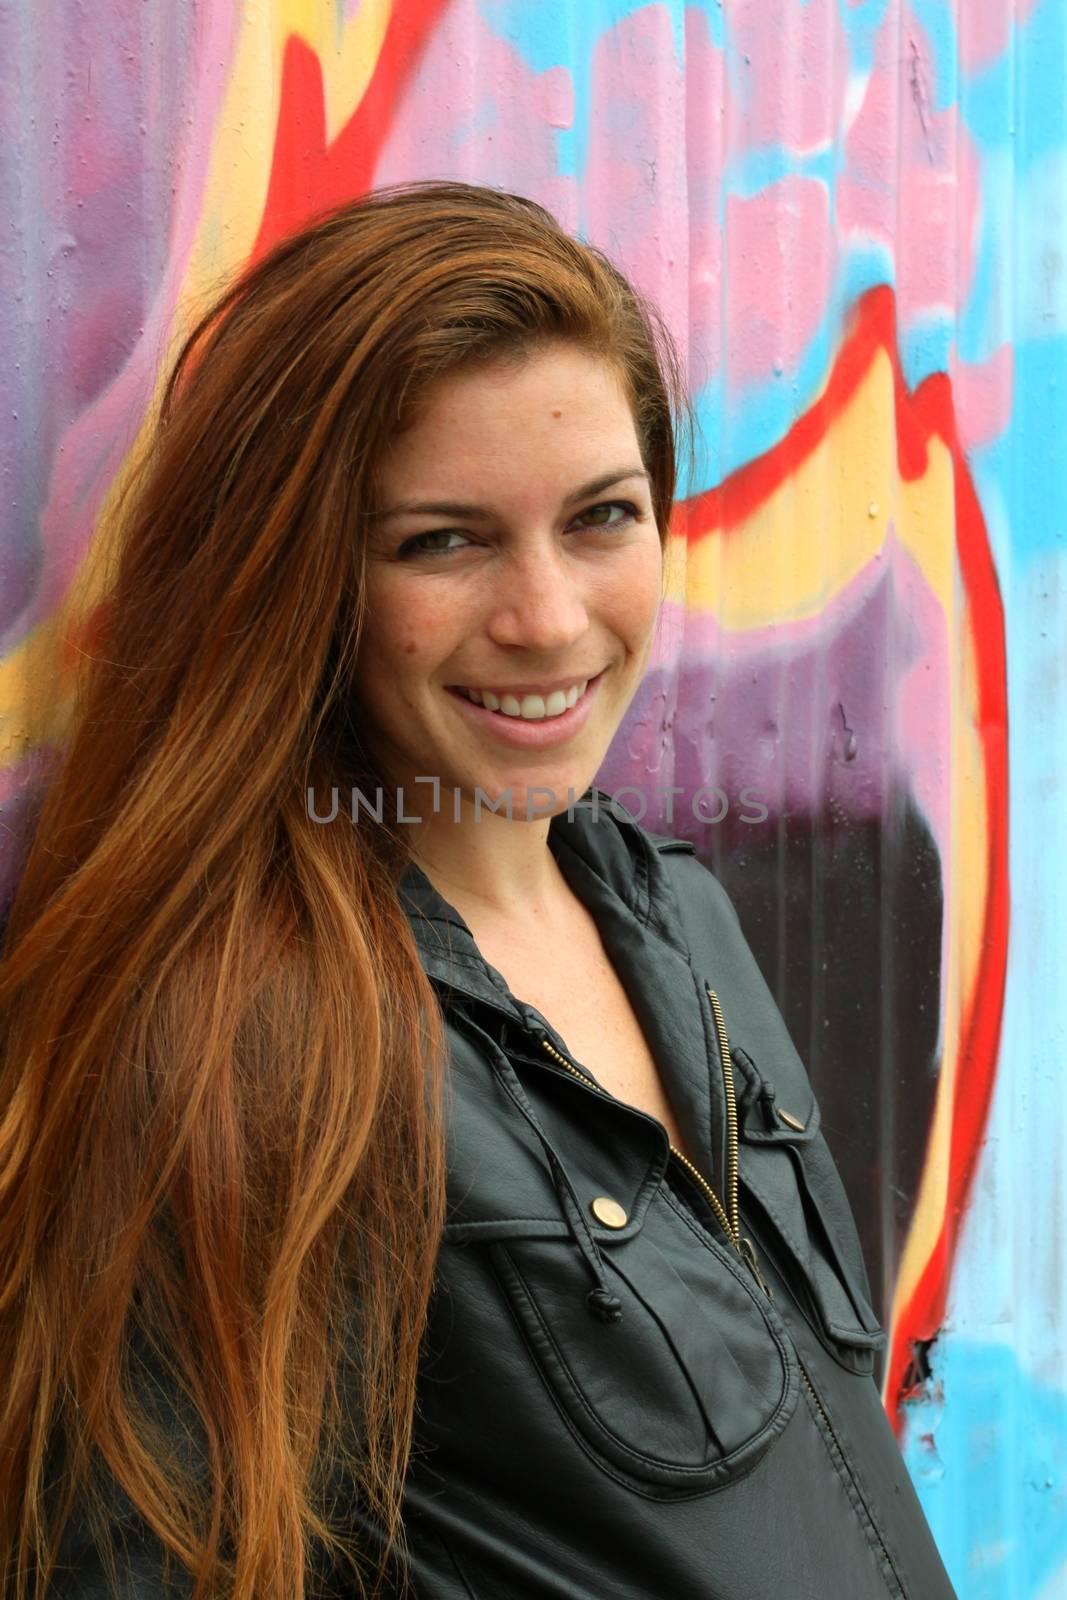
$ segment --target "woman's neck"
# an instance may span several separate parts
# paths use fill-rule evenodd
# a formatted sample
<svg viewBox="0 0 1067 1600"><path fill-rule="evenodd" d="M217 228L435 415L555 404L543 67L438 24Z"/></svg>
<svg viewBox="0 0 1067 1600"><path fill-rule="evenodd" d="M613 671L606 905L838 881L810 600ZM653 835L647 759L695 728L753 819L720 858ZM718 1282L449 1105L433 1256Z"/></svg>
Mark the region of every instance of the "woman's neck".
<svg viewBox="0 0 1067 1600"><path fill-rule="evenodd" d="M550 818L522 821L484 811L477 818L469 817L458 824L443 815L412 828L411 846L417 863L437 890L470 923L469 910L482 919L510 919L523 915L551 921L572 896L548 843Z"/></svg>

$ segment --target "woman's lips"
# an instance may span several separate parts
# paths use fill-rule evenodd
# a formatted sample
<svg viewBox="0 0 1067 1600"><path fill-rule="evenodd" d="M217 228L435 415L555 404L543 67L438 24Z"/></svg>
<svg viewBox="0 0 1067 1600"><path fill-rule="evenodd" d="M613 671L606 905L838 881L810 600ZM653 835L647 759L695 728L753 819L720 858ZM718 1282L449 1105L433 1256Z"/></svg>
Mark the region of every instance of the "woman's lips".
<svg viewBox="0 0 1067 1600"><path fill-rule="evenodd" d="M470 700L457 689L447 689L453 702L475 727L513 748L543 748L565 741L579 731L588 718L604 671L588 681L585 692L574 705L555 717L529 720L489 709Z"/></svg>

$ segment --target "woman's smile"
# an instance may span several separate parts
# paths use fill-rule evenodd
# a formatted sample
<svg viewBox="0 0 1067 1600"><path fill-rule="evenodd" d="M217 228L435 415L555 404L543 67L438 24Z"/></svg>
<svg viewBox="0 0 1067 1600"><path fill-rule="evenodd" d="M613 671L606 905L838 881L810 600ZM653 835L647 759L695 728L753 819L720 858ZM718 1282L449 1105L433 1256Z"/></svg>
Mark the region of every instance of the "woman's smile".
<svg viewBox="0 0 1067 1600"><path fill-rule="evenodd" d="M519 693L469 690L451 687L448 691L456 702L458 710L489 738L499 739L517 748L538 749L570 739L585 725L603 675L599 673L593 678L572 682L566 691L554 690L545 695L534 692Z"/></svg>

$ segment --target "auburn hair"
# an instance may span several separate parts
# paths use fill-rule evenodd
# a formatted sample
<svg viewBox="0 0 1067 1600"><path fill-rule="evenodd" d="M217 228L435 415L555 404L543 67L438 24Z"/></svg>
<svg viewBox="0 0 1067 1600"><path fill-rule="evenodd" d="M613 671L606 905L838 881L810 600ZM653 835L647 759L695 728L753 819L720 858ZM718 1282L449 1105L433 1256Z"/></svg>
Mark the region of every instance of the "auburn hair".
<svg viewBox="0 0 1067 1600"><path fill-rule="evenodd" d="M396 826L321 826L309 820L308 791L369 774L352 695L362 617L365 514L376 509L381 455L436 376L565 340L614 363L630 400L661 533L669 526L679 421L692 418L677 356L661 318L600 251L571 237L538 203L490 188L441 180L379 188L322 216L249 267L217 297L184 340L119 501L101 620L80 680L68 740L53 766L6 925L0 983L0 1580L15 1600L43 1593L74 1518L114 1563L131 1513L195 1584L195 1600L303 1600L313 1571L345 1569L350 1590L377 1595L395 1555L404 1567L403 1486L412 1448L418 1364L445 1210L447 1091L444 1026L395 889L408 855Z"/></svg>

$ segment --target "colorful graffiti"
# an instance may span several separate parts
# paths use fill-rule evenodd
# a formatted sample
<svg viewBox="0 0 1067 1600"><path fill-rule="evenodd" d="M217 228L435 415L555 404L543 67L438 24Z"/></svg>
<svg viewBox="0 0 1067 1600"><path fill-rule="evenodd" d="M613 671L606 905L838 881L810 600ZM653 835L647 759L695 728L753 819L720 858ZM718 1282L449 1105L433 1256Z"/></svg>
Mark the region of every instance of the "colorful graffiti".
<svg viewBox="0 0 1067 1600"><path fill-rule="evenodd" d="M1067 5L1064 0L660 0L264 0L186 0L50 0L0 9L0 189L11 224L0 254L0 311L8 369L0 455L11 518L0 546L1 897L10 898L36 798L62 734L108 537L107 505L176 339L218 282L320 207L395 179L458 176L521 190L611 254L663 310L687 360L701 444L674 511L670 589L652 667L599 779L661 830L690 835L729 889L816 1083L826 1130L855 1207L889 1344L882 1394L961 1600L1047 1600L1067 1595L1063 1108L1057 1047L1067 1028L1056 963L1066 940L1062 886L1066 538L1058 466L1067 420Z"/></svg>
<svg viewBox="0 0 1067 1600"><path fill-rule="evenodd" d="M898 1092L929 1137L920 1167L910 1231L898 1266L886 1393L900 1395L914 1342L931 1340L943 1317L954 1243L988 1109L999 1041L1008 927L1006 710L1002 609L981 514L957 441L950 383L937 373L908 395L897 358L895 296L883 286L862 297L822 394L774 449L682 506L688 550L685 591L678 600L685 648L650 672L628 719L620 784L646 744L644 773L663 772L665 720L652 708L669 706L671 773L691 815L676 820L710 855L716 827L717 869L744 904L743 863L763 850L771 875L781 875L775 839L784 818L798 814L827 848L818 888L832 887L841 870L830 855L841 836L833 816L875 820L879 838L896 802L910 796L939 862L956 866L944 875L942 919L957 935L944 946L931 997L943 997L935 1081L924 1029L898 1020L890 1061L867 1046L867 1071L894 1070ZM870 972L862 952L840 963L852 989L867 980L871 996L886 1000L881 950ZM740 795L767 813L763 819L729 818L730 797ZM826 1098L837 1103L843 1062L830 1060ZM948 659L954 632L968 668L957 677ZM945 782L946 751L972 784ZM830 502L825 488L834 463L848 462ZM955 546L929 531L955 528ZM895 893L899 869L882 886Z"/></svg>

